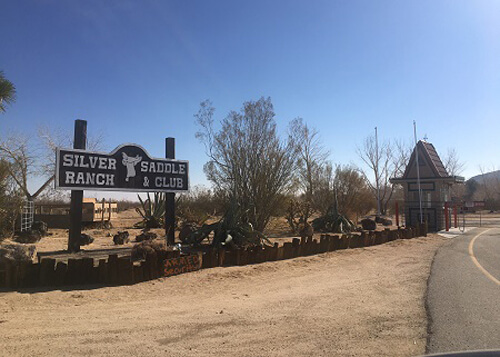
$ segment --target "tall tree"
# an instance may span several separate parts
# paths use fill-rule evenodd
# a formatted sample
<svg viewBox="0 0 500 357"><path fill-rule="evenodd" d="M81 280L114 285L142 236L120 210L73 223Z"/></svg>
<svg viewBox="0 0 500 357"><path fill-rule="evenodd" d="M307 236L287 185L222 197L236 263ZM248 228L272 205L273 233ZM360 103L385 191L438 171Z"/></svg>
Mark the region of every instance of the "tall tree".
<svg viewBox="0 0 500 357"><path fill-rule="evenodd" d="M208 178L218 190L222 190L235 199L243 210L247 212L249 220L257 230L263 231L280 202L281 195L287 193L291 184L295 160L295 151L289 143L281 140L277 134L274 109L270 98L260 98L259 100L245 102L240 112L232 111L222 120L220 129L215 130L213 117L215 110L209 100L201 103L199 111L195 116L201 129L195 136L204 143L209 160L204 166L204 170Z"/></svg>
<svg viewBox="0 0 500 357"><path fill-rule="evenodd" d="M362 148L358 147L356 151L359 157L367 166L367 170L360 170L371 190L376 200L379 200L379 205L382 215L386 214L388 206L394 192L394 185L390 184L389 180L390 178L402 175L409 158L410 152L410 148L401 141L384 141L378 145L375 136L369 136L364 140Z"/></svg>
<svg viewBox="0 0 500 357"><path fill-rule="evenodd" d="M3 113L6 111L6 106L13 103L15 101L16 97L16 91L15 87L12 82L5 78L3 71L0 71L0 112Z"/></svg>
<svg viewBox="0 0 500 357"><path fill-rule="evenodd" d="M297 178L301 191L304 196L307 207L318 208L314 201L315 195L315 191L318 189L319 179L325 169L328 152L321 143L318 131L314 128L310 128L307 124L303 122L302 118L296 118L289 124L289 139L295 148L297 155ZM306 221L311 212L307 211L305 214Z"/></svg>

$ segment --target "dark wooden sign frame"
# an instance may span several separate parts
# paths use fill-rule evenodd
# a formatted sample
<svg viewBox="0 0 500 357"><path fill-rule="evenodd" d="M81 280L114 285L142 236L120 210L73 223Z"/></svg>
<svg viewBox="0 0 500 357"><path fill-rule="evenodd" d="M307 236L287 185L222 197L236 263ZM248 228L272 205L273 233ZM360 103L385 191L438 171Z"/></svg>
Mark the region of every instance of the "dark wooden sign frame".
<svg viewBox="0 0 500 357"><path fill-rule="evenodd" d="M58 148L56 154L56 169L55 186L60 189L75 190L94 190L117 191L150 192L185 192L189 190L189 165L188 161L169 159L152 158L142 146L135 144L122 144L109 153L94 152L78 149L66 149Z"/></svg>
<svg viewBox="0 0 500 357"><path fill-rule="evenodd" d="M165 139L166 153L166 159L152 158L142 146L134 144L122 144L110 153L92 152L86 151L87 121L83 120L75 120L74 144L73 149L57 149L55 184L56 188L71 190L70 217L70 225L68 245L68 252L78 252L80 248L79 244L82 228L82 212L83 190L127 191L140 192L166 192L165 233L167 245L174 245L175 211L175 193L189 191L189 161L175 160L175 138L169 138ZM71 167L78 170L71 171Z"/></svg>

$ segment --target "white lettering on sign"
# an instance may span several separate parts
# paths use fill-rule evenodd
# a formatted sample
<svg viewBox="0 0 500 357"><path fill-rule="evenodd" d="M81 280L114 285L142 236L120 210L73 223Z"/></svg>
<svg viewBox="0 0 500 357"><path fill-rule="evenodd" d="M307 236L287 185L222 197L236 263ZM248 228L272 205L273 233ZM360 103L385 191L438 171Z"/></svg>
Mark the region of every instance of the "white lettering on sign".
<svg viewBox="0 0 500 357"><path fill-rule="evenodd" d="M90 168L95 169L95 168L111 170L116 170L116 159L112 158L103 157L95 156L87 156L76 154L71 153L63 154L63 161L62 165L65 167L73 167Z"/></svg>
<svg viewBox="0 0 500 357"><path fill-rule="evenodd" d="M144 173L155 173L178 174L185 174L187 168L185 163L172 163L160 162L146 161L142 161L140 167L140 171Z"/></svg>
<svg viewBox="0 0 500 357"><path fill-rule="evenodd" d="M183 179L181 178L174 178L160 177L156 177L155 180L155 184L157 188L167 188L174 189L179 188L177 189L183 188Z"/></svg>
<svg viewBox="0 0 500 357"><path fill-rule="evenodd" d="M88 172L83 172L65 171L65 184L70 185L75 185L73 184L82 185L89 185L108 186L110 187L114 186L114 182L115 174L94 173Z"/></svg>

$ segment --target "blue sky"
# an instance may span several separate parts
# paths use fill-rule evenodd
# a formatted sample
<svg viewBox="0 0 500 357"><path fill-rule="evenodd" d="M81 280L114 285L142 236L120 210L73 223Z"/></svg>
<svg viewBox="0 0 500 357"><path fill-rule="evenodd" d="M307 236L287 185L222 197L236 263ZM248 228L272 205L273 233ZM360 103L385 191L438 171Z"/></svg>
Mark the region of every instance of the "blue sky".
<svg viewBox="0 0 500 357"><path fill-rule="evenodd" d="M0 134L13 130L34 135L39 124L72 132L74 118L87 119L90 133L103 133L109 151L121 143L132 142L142 145L155 157L164 156L164 137L171 136L177 139L176 158L190 161L191 185L206 183L202 168L207 159L202 144L195 139L196 126L194 116L202 100L211 99L216 109L216 118L223 118L231 109L239 109L244 101L270 96L274 104L279 128L284 133L289 120L299 116L319 131L333 163L360 163L355 150L377 125L381 139L412 139L412 121L416 119L420 137L426 135L442 155L454 147L467 166L462 175L469 177L479 173L479 166L499 168L500 98L500 1L269 1L151 1L91 1L2 1L0 68L17 87L17 101L0 119Z"/></svg>

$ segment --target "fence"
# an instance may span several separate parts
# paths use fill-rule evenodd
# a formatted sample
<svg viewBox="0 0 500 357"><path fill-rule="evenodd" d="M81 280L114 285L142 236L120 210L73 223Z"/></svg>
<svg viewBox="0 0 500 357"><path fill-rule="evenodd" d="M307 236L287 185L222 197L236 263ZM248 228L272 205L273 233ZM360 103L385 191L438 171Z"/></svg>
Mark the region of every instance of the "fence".
<svg viewBox="0 0 500 357"><path fill-rule="evenodd" d="M119 257L115 254L96 261L92 258L69 259L67 263L50 258L43 258L40 263L22 262L7 262L0 266L0 287L11 289L43 287L57 287L71 285L98 284L105 285L128 285L158 278L164 275L164 260L179 257L180 251L164 251L153 255L149 255L145 261L133 263L129 257ZM423 224L418 226L391 230L387 229L383 231L364 231L359 235L321 235L320 239L304 239L294 238L292 242L285 243L280 247L277 242L271 247L257 247L245 249L228 250L212 248L203 254L201 268L207 268L229 266L239 266L306 256L339 250L366 247L381 244L398 239L408 239L427 235L427 226Z"/></svg>

